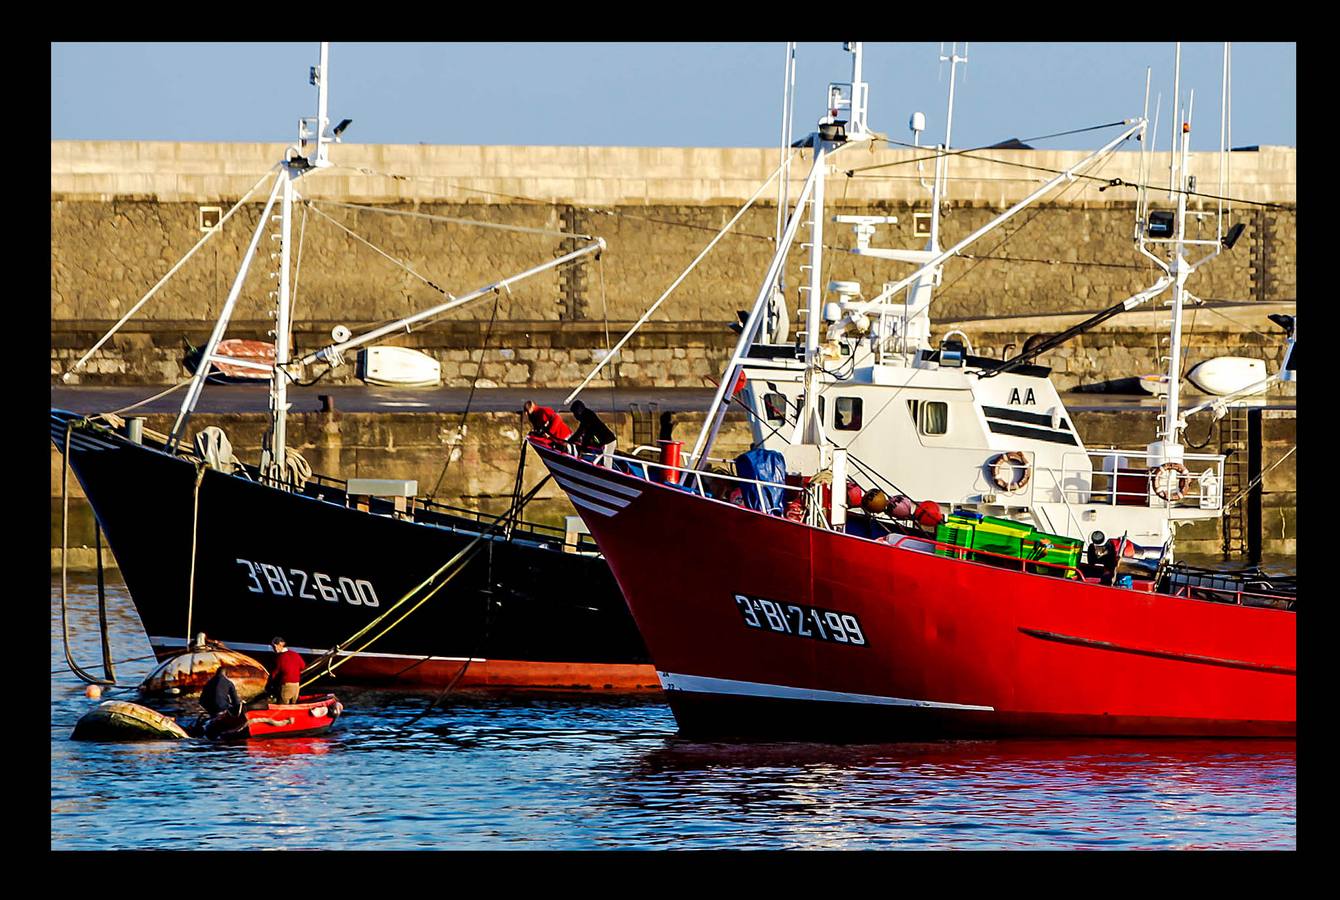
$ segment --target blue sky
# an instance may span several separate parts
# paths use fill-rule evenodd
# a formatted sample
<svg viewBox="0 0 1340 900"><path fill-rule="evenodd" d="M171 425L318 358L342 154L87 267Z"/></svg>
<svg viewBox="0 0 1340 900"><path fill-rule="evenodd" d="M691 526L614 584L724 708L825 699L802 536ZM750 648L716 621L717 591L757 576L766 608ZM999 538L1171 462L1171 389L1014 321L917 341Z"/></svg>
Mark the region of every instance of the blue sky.
<svg viewBox="0 0 1340 900"><path fill-rule="evenodd" d="M331 43L330 116L355 120L345 139L357 143L775 147L779 139L783 43L538 43ZM52 45L52 139L223 141L292 141L298 117L315 113L315 90L307 84L307 68L317 62L317 43L57 43ZM1157 147L1167 149L1174 46L1170 43L972 43L956 89L954 146L978 146L1113 121L1140 113L1146 65L1154 67L1151 97L1164 94ZM915 109L925 112L928 125L923 143L943 140L949 66L938 64L938 42L865 45L865 80L871 85L870 124L894 140L909 140L908 117ZM1296 144L1296 44L1233 44L1233 145ZM1193 149L1218 149L1221 44L1193 43L1183 45L1183 91L1196 88ZM822 111L825 84L850 78L850 58L838 42L800 44L797 60L796 136L809 131ZM1051 150L1098 147L1104 131L1036 143Z"/></svg>

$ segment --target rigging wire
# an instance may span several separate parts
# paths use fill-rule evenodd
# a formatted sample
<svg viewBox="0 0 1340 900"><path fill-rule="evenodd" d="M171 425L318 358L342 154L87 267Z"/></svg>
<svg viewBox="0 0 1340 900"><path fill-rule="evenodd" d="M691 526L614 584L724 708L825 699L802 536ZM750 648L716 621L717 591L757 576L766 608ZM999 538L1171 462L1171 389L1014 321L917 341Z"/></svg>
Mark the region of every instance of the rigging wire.
<svg viewBox="0 0 1340 900"><path fill-rule="evenodd" d="M511 232L554 237L592 240L593 236L588 234L562 231L550 229L494 223L477 220L382 207L329 200L321 200L322 204L394 216L400 216Z"/></svg>
<svg viewBox="0 0 1340 900"><path fill-rule="evenodd" d="M715 233L719 229L709 226L639 215L608 208L589 206L576 206L583 213L608 216ZM544 199L481 188L470 187L454 182L445 182L443 186L455 190L523 201L540 205L559 206L557 202L551 199ZM432 179L426 175L404 175L382 172L370 169L348 166L335 168L347 168L365 174L401 180ZM776 236L765 234L741 231L734 231L735 236L746 237L776 243ZM575 235L563 233L567 237L586 237L583 235Z"/></svg>
<svg viewBox="0 0 1340 900"><path fill-rule="evenodd" d="M942 156L961 156L995 164L1051 174L1062 174L1065 170L984 156L975 155L978 151L992 148L980 147L971 149L935 152L927 156L876 164L844 170L848 178L859 177L857 173L937 159ZM1217 200L1263 208L1296 211L1296 205L1256 201L1185 189L1174 189L1172 193L1212 200ZM1109 187L1148 188L1152 186L1117 178L1105 179L1089 174L1075 174L1074 180L1104 182L1103 190ZM919 146L881 136L877 139L893 146L909 149L922 150ZM1156 190L1166 190L1162 186Z"/></svg>
<svg viewBox="0 0 1340 900"><path fill-rule="evenodd" d="M611 351L611 347L608 312L604 272L604 262L602 253L597 259L601 293L602 309L604 323L606 356L608 357ZM610 409L612 413L617 407L617 400L616 396L618 373L617 367L611 372L610 383Z"/></svg>
<svg viewBox="0 0 1340 900"><path fill-rule="evenodd" d="M470 392L456 429L456 443L447 453L445 462L433 489L427 494L427 499L433 500L446 475L456 449L460 448L466 431L466 420L471 407L491 338L491 334L496 320L502 292L495 290L495 301L482 345L475 375L471 382Z"/></svg>
<svg viewBox="0 0 1340 900"><path fill-rule="evenodd" d="M989 255L1002 247L1025 229L1044 211L1045 207L1038 206L1031 211L1026 219L987 251ZM978 258L962 272L957 275L952 281L940 288L939 293L941 298L956 284L978 267L986 258ZM1072 181L1057 194L1054 202L1058 201L1077 186L1078 182ZM1102 158L1095 170L1100 171L1113 157L1116 151L1115 147Z"/></svg>

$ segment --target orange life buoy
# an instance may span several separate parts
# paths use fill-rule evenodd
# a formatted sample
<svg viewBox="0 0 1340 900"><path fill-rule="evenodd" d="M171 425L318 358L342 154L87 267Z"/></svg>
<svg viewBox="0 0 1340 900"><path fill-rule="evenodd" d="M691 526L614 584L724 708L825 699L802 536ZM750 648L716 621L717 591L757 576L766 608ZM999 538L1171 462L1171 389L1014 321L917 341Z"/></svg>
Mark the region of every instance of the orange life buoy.
<svg viewBox="0 0 1340 900"><path fill-rule="evenodd" d="M1031 469L1028 459L1022 451L1012 451L997 455L990 463L992 481L999 489L1010 492L1022 490L1028 483L1031 478ZM1017 467L1022 473L1016 481L1008 475L1013 474L1006 471Z"/></svg>
<svg viewBox="0 0 1340 900"><path fill-rule="evenodd" d="M1175 502L1181 500L1188 491L1192 477L1189 471L1183 464L1176 462L1167 462L1150 470L1150 486L1154 493L1162 499L1169 502ZM1175 483L1166 473L1178 473Z"/></svg>

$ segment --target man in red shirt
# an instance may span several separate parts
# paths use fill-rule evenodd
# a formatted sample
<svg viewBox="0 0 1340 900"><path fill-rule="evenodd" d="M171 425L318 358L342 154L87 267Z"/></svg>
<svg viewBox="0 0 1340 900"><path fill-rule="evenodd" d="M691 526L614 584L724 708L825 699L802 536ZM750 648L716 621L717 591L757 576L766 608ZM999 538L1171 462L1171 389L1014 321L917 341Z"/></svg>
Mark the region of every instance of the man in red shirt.
<svg viewBox="0 0 1340 900"><path fill-rule="evenodd" d="M267 687L267 692L270 696L277 697L280 703L295 703L299 695L299 685L304 667L304 662L298 653L287 648L284 638L276 637L271 642L272 649L277 657Z"/></svg>
<svg viewBox="0 0 1340 900"><path fill-rule="evenodd" d="M554 409L537 405L534 401L526 400L523 409L533 429L530 434L550 438L556 441L567 441L571 436L571 430Z"/></svg>

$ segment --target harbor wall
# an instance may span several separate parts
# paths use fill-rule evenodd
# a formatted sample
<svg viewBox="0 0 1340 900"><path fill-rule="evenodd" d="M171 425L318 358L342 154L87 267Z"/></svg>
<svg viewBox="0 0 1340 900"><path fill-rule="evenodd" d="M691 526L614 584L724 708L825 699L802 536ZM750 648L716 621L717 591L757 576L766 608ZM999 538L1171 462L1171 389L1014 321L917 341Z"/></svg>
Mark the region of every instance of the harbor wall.
<svg viewBox="0 0 1340 900"><path fill-rule="evenodd" d="M337 323L353 328L394 319L481 286L573 249L577 243L557 232L592 234L608 242L601 257L543 274L389 342L416 347L441 360L447 385L549 387L570 384L665 290L778 164L775 150L757 149L342 145L333 149L336 167L305 178L300 185L312 206L296 225L303 251L296 261L295 344L309 350L325 343ZM52 379L83 353L201 237L201 207L230 208L281 155L283 145L52 141ZM1054 333L1152 283L1156 271L1132 246L1134 190L1117 184L1138 179L1138 153L1122 152L1028 210L948 264L933 310L935 335L961 327L982 355L999 355L1037 333ZM1188 313L1188 361L1244 352L1278 362L1283 340L1264 315L1296 310L1296 150L1268 147L1231 154L1231 196L1267 206L1237 205L1229 219L1247 226L1238 244L1195 274L1191 287L1199 298L1240 304ZM735 340L727 325L752 304L776 231L775 193L769 190L656 314L610 372L620 385L700 387L719 372ZM181 362L185 343L202 344L226 297L267 195L264 187L89 363L77 380L87 383L171 383L187 376ZM927 240L915 233L930 204L916 177L915 151L852 148L839 155L828 190L832 214L897 215L897 224L879 226L877 246L920 247ZM941 243L955 242L1037 187L1040 179L1083 158L1080 152L992 150L953 159ZM1046 355L1061 388L1161 370L1155 314L1134 313ZM245 281L228 336L267 338L271 259L263 250ZM859 280L867 297L910 270L909 265L830 252L823 280ZM1217 154L1193 154L1204 192L1217 191ZM837 252L853 247L851 227L828 223L824 243ZM794 319L801 250L796 247L787 263L788 298ZM1213 237L1215 201L1197 197L1192 210L1207 214L1195 236ZM340 227L362 235L429 282L394 265ZM433 215L437 220L384 215L340 204ZM330 384L352 380L351 366L330 374ZM792 198L808 165L801 160L794 170ZM510 231L462 224L461 219L507 226ZM1167 205L1166 193L1151 192L1151 201Z"/></svg>
<svg viewBox="0 0 1340 900"><path fill-rule="evenodd" d="M461 415L450 413L292 413L288 420L290 445L300 450L316 472L338 478L366 477L417 479L421 496L433 495L438 501L496 514L508 508L517 470L522 434L518 415L507 413L471 413L460 435ZM1264 476L1259 504L1263 552L1268 556L1293 556L1296 552L1296 452L1296 415L1287 409L1263 411L1260 449ZM1071 416L1087 447L1129 446L1131 434L1152 434L1156 414L1153 410L1078 411ZM213 424L225 430L239 459L256 461L268 419L260 414L199 414L191 420L197 430ZM88 569L94 565L93 516L72 473L70 479L70 566ZM575 510L552 480L541 490L526 512L527 519L560 526ZM1223 533L1219 521L1207 521L1179 530L1179 552L1211 555L1220 551ZM53 445L51 455L52 569L60 568L62 458ZM713 453L728 458L748 448L752 436L742 413L729 413ZM656 423L627 412L605 415L623 449L645 441ZM677 437L692 437L701 428L703 413L680 413L675 416ZM543 479L543 465L531 454L523 477L526 491ZM171 415L146 416L146 427L164 432L171 428Z"/></svg>

